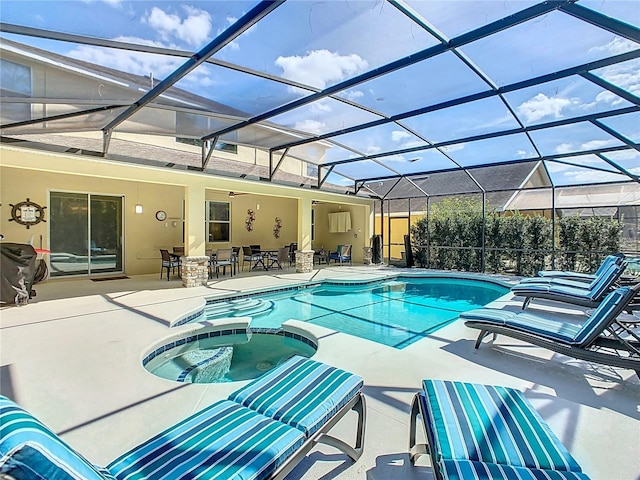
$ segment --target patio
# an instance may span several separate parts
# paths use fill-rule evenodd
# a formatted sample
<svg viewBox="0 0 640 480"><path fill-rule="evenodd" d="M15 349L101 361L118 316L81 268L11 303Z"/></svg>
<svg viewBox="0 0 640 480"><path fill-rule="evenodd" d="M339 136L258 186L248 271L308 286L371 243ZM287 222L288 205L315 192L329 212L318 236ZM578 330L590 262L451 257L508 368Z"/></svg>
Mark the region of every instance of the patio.
<svg viewBox="0 0 640 480"><path fill-rule="evenodd" d="M375 266L325 267L309 273L277 272L241 273L231 278L209 281L207 286L185 289L178 280L160 280L157 274L100 282L83 279L50 281L36 285L37 295L26 307L3 307L0 321L1 341L2 391L41 419L91 461L102 465L155 433L235 390L240 382L221 384L179 384L154 377L141 367L142 351L156 340L168 334L168 324L202 305L202 299L235 292L294 284L311 279L349 279L380 278L402 270ZM499 336L496 346L472 349L477 332L457 321L401 351L314 325L300 324L320 339L318 352L313 358L364 376L368 413L365 453L355 465L345 462L345 457L329 447L319 446L288 476L292 479L432 479L426 459L413 468L408 461L408 428L410 403L423 378L439 378L510 386L521 390L592 479L635 480L640 469L638 450L640 381L633 372L581 362ZM333 430L348 440L353 431L349 415ZM536 302L536 308L570 312L573 307ZM519 304L507 295L496 302Z"/></svg>

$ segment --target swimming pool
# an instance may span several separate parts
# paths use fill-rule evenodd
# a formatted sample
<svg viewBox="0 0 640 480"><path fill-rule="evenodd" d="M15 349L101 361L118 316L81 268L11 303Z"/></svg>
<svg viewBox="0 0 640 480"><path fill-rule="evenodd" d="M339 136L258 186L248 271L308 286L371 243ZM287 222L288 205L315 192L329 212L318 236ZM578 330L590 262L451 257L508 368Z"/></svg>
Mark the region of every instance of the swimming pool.
<svg viewBox="0 0 640 480"><path fill-rule="evenodd" d="M488 281L460 278L422 277L398 277L394 279L354 285L323 283L313 286L270 293L238 296L230 299L208 303L205 313L207 320L240 316L251 317L251 328L278 328L285 320L294 319L304 321L401 349L406 347L456 320L461 312L483 306L507 293L510 288Z"/></svg>

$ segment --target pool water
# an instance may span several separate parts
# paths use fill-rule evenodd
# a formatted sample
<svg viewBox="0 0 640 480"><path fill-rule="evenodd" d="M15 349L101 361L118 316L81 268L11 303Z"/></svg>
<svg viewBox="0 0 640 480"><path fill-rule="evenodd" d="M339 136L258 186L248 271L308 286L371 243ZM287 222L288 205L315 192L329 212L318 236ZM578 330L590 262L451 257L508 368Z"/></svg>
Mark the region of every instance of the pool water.
<svg viewBox="0 0 640 480"><path fill-rule="evenodd" d="M480 280L445 278L401 278L372 284L350 286L325 284L307 288L270 294L255 295L212 303L207 306L207 320L240 316L251 316L251 328L277 328L286 320L293 319L304 321L401 349L406 347L456 320L461 312L481 307L509 292L507 287Z"/></svg>
<svg viewBox="0 0 640 480"><path fill-rule="evenodd" d="M145 365L146 369L155 375L165 379L187 383L221 383L254 379L294 355L310 357L316 353L316 349L307 342L288 336L262 333L238 333L213 337L192 342L168 349L164 354L154 358Z"/></svg>

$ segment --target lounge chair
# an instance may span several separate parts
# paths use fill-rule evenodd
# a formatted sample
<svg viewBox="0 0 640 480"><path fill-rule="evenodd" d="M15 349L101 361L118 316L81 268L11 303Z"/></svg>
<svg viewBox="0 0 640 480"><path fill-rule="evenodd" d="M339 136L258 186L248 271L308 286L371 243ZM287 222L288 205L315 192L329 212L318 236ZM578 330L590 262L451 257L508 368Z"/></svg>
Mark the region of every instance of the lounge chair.
<svg viewBox="0 0 640 480"><path fill-rule="evenodd" d="M519 312L488 308L476 309L460 314L460 319L464 320L466 326L480 330L475 346L476 350L486 335L493 333L495 338L501 334L575 358L616 367L634 370L640 377L640 336L626 323L618 318L640 289L640 283L631 287L627 286L621 287L608 294L587 320L582 325L553 319L543 313Z"/></svg>
<svg viewBox="0 0 640 480"><path fill-rule="evenodd" d="M92 480L138 480L204 478L209 479L283 479L318 442L326 443L343 450L354 462L361 456L364 437L365 415L364 397L360 394L363 383L360 377L322 363L296 356L233 394L228 399L219 401L171 427L124 454L104 468L94 466L28 413L7 398L0 396L0 471L17 479L27 478L46 479L56 478ZM332 426L350 410L356 410L359 418L354 448L326 434Z"/></svg>
<svg viewBox="0 0 640 480"><path fill-rule="evenodd" d="M618 264L610 264L603 273L589 284L563 279L553 279L548 282L540 283L522 282L510 289L517 296L525 297L522 308L524 311L533 298L541 298L590 307L596 307L613 287L615 283L622 274L626 266L625 262Z"/></svg>
<svg viewBox="0 0 640 480"><path fill-rule="evenodd" d="M336 263L339 262L341 266L344 262L349 262L350 266L352 264L351 255L351 251L352 245L339 245L336 252L331 252L328 257L328 261L332 260Z"/></svg>
<svg viewBox="0 0 640 480"><path fill-rule="evenodd" d="M507 387L441 380L423 380L423 390L414 397L411 411L409 436L410 458L412 465L420 455L429 454L434 475L437 480L589 480L579 465L520 391ZM416 444L416 434L419 415L424 428L427 444Z"/></svg>
<svg viewBox="0 0 640 480"><path fill-rule="evenodd" d="M542 283L561 280L562 281L569 280L573 282L581 282L577 285L583 285L592 282L605 273L610 265L617 264L621 264L624 260L624 254L620 254L616 255L608 255L603 261L594 274L590 274L567 271L557 271L553 270L543 271L539 271L537 277L526 278L521 281L521 283Z"/></svg>
<svg viewBox="0 0 640 480"><path fill-rule="evenodd" d="M549 278L562 278L574 280L590 282L592 281L606 271L607 267L612 264L620 264L625 258L624 254L620 253L615 255L609 255L604 258L601 264L593 274L590 274L568 271L547 270L538 272L538 277Z"/></svg>

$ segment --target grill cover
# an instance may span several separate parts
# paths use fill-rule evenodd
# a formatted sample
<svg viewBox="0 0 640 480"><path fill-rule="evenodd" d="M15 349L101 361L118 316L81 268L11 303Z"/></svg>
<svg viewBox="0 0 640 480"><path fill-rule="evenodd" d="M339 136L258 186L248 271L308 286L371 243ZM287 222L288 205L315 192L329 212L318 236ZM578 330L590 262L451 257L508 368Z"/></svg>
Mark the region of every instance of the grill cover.
<svg viewBox="0 0 640 480"><path fill-rule="evenodd" d="M0 245L0 255L1 259L0 268L1 287L0 294L0 300L4 303L10 303L15 302L17 305L26 304L31 296L31 289L34 281L34 277L36 270L36 261L37 253L32 245L15 243L2 242Z"/></svg>

